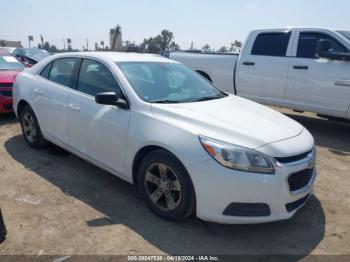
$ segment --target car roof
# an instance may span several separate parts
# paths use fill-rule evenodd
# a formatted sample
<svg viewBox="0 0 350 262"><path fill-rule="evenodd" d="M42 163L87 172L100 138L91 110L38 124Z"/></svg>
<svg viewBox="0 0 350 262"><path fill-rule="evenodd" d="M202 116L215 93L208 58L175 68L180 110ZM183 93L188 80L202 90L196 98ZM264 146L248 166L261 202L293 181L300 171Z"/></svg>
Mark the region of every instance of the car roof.
<svg viewBox="0 0 350 262"><path fill-rule="evenodd" d="M275 31L282 30L280 31L287 30L315 30L332 31L348 31L350 30L346 30L337 28L331 28L313 27L308 27L306 26L302 27L290 26L288 26L286 27L267 28L263 28L252 30L255 31Z"/></svg>
<svg viewBox="0 0 350 262"><path fill-rule="evenodd" d="M178 62L168 59L160 55L152 54L131 53L115 52L111 52L99 51L97 52L78 52L64 53L55 55L55 58L70 57L74 56L81 57L95 58L112 60L114 62L161 62L174 63L178 63Z"/></svg>

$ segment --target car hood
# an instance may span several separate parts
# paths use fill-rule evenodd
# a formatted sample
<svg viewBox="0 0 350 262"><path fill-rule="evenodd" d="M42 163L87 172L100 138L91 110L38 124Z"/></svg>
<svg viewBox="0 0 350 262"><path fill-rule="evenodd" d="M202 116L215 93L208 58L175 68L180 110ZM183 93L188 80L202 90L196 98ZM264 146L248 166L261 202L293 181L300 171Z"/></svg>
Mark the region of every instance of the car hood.
<svg viewBox="0 0 350 262"><path fill-rule="evenodd" d="M0 83L12 83L14 82L16 77L19 72L20 71L10 70L0 70Z"/></svg>
<svg viewBox="0 0 350 262"><path fill-rule="evenodd" d="M303 130L303 126L282 114L267 107L237 96L230 95L225 98L207 101L191 103L169 104L152 104L152 112L155 117L174 125L180 126L193 133L209 137L253 149L275 142L291 138L299 135Z"/></svg>

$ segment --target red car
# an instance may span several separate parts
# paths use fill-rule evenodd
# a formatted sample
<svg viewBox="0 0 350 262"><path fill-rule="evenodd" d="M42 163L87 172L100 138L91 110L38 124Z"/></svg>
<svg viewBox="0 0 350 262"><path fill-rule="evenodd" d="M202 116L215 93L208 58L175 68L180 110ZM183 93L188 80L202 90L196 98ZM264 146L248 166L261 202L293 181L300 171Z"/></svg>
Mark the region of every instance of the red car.
<svg viewBox="0 0 350 262"><path fill-rule="evenodd" d="M18 73L22 71L25 67L15 57L0 51L0 113L9 113L13 111L12 106L12 87L16 77Z"/></svg>

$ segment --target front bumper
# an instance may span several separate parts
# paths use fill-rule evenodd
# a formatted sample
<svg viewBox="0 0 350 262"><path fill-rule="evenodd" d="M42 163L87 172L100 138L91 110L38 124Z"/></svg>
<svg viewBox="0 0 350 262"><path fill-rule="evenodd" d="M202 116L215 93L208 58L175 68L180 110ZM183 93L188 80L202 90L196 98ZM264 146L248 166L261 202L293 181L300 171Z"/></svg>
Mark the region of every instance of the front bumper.
<svg viewBox="0 0 350 262"><path fill-rule="evenodd" d="M301 188L295 191L291 191L288 182L288 177L292 174L310 168L310 158L307 158L293 163L283 164L279 164L276 168L276 172L272 175L243 172L226 168L215 161L211 159L196 165L188 168L190 174L195 188L197 209L197 217L204 220L214 222L231 224L260 223L282 220L291 218L307 201L312 194L313 186L316 175L316 169L314 168L309 182ZM246 216L224 215L224 212L231 203L251 204L256 206L256 204L267 204L270 212L267 214L256 216L252 215Z"/></svg>

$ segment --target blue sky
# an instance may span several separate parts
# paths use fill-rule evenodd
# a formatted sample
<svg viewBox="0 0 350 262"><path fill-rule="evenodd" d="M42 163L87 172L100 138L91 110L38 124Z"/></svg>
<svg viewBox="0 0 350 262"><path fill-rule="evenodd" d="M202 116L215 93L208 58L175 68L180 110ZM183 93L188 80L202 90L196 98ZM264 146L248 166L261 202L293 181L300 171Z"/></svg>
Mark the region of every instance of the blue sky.
<svg viewBox="0 0 350 262"><path fill-rule="evenodd" d="M287 26L309 26L339 28L350 30L350 1L346 0L218 0L123 0L1 0L0 31L0 39L21 40L23 45L27 46L27 35L33 35L36 46L40 39L39 35L42 34L47 41L61 48L63 47L63 38L71 38L74 48L82 48L88 37L90 48L97 42L103 40L108 44L108 35L109 29L117 24L122 25L123 39L140 43L144 38L156 35L163 29L169 29L174 33L176 42L183 48L188 48L193 40L195 47L199 48L208 43L211 47L218 48L224 45L229 46L235 39L244 41L249 31L258 28L282 27Z"/></svg>

